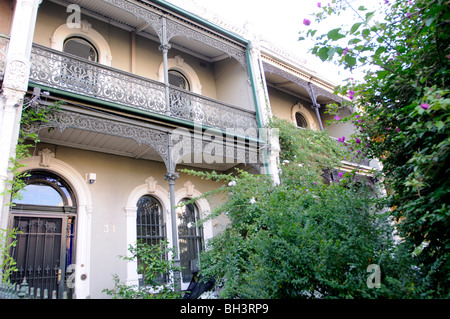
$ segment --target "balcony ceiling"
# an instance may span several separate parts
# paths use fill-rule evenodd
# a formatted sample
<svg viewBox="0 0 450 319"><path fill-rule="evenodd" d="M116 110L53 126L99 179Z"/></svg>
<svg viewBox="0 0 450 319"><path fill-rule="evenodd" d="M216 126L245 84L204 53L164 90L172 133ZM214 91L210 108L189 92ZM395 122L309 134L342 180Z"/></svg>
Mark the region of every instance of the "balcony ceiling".
<svg viewBox="0 0 450 319"><path fill-rule="evenodd" d="M150 146L142 144L140 145L131 139L127 138L100 133L87 131L73 128L67 128L62 131L58 129L49 130L44 128L39 131L40 142L44 143L53 144L73 148L109 154L136 159L153 161L158 162L163 162L158 153ZM190 167L220 171L224 172L236 166L238 163L227 163L224 159L224 163L200 163L178 164L177 168L181 168L182 165Z"/></svg>
<svg viewBox="0 0 450 319"><path fill-rule="evenodd" d="M115 6L100 0L50 0L53 2L66 7L70 4L76 4L80 6L83 14L111 23L119 27L130 31L134 30L138 34L152 39L155 41L159 42L157 33L149 24L133 15L133 14ZM195 40L180 36L176 36L169 41L174 48L194 54L209 62L220 60L230 56L229 55L225 55L223 51ZM144 8L141 4L140 6Z"/></svg>
<svg viewBox="0 0 450 319"><path fill-rule="evenodd" d="M310 95L308 91L305 87L298 84L294 82L291 78L289 79L278 74L269 72L265 72L265 77L267 85L281 91L286 93L304 99L302 100L311 101ZM324 105L336 102L336 99L330 98L330 96L325 96L319 93L319 94L315 93L317 94L316 99L318 104ZM333 95L330 91L329 95Z"/></svg>

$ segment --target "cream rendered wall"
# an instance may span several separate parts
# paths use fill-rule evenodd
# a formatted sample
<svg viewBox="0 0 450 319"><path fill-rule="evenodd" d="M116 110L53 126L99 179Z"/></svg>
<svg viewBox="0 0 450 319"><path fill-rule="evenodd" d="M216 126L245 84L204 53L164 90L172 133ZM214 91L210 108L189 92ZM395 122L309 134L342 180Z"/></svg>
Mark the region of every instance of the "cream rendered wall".
<svg viewBox="0 0 450 319"><path fill-rule="evenodd" d="M348 140L350 136L354 133L355 129L356 129L354 125L348 122L344 123L326 125L327 121L332 121L335 115L331 115L323 112L325 111L321 109L321 114L322 120L324 124L324 128L328 133L328 135L337 138L344 136ZM347 108L340 111L338 115L341 119L351 115L351 111Z"/></svg>
<svg viewBox="0 0 450 319"><path fill-rule="evenodd" d="M209 62L173 48L168 53L168 59L180 56L196 72L201 84L201 95L215 99L249 110L254 110L253 96L246 70L234 59L230 58L215 62ZM81 19L89 22L92 28L102 36L110 46L112 58L111 67L132 73L132 33L96 19L82 14ZM162 53L159 49L159 42L137 35L135 36L134 73L140 76L154 80L159 80L158 71L163 61ZM65 23L71 13L66 13L66 7L45 1L39 6L34 42L47 47L51 47L51 38L55 30Z"/></svg>
<svg viewBox="0 0 450 319"><path fill-rule="evenodd" d="M92 26L92 28L101 34L109 44L112 54L112 67L117 68L129 72L131 67L131 49L129 32L126 31L88 16L81 14L81 20L87 20ZM55 4L48 1L43 1L39 8L37 18L36 26L33 42L50 48L51 44L51 38L55 30L60 26L64 24L71 13L66 13L66 7Z"/></svg>
<svg viewBox="0 0 450 319"><path fill-rule="evenodd" d="M160 44L156 42L138 35L136 35L135 47L135 74L143 77L158 81L158 71L159 67L163 61L163 57L162 52L158 48Z"/></svg>
<svg viewBox="0 0 450 319"><path fill-rule="evenodd" d="M254 111L255 109L251 87L246 71L242 65L234 59L230 58L227 58L214 63L214 81L216 82L217 92L217 99L225 102L229 104L235 105L248 110Z"/></svg>
<svg viewBox="0 0 450 319"><path fill-rule="evenodd" d="M93 209L92 213L91 236L90 277L90 298L109 298L101 292L104 288L113 288L112 274L117 274L122 280L126 280L126 262L117 257L121 255L127 255L126 220L125 208L129 194L137 187L145 183L145 179L152 176L156 179L159 185L169 192L168 184L163 177L166 172L165 165L161 162L148 161L101 153L42 143L36 147L36 155L41 149L48 148L55 153L55 157L71 166L84 176L89 173L96 173L97 179L95 183L88 185L92 198ZM196 177L180 174L180 178L176 182L176 191L184 187L184 183L191 181L199 192L204 193L213 188L219 187L218 182L206 181ZM223 229L226 219L220 218L213 221L214 235ZM211 209L223 202L223 198L219 196L214 201L210 201ZM78 237L85 234L77 233Z"/></svg>
<svg viewBox="0 0 450 319"><path fill-rule="evenodd" d="M14 2L16 1L10 0L0 0L0 33L6 34L10 34L10 30L12 19L14 8Z"/></svg>
<svg viewBox="0 0 450 319"><path fill-rule="evenodd" d="M179 56L185 61L183 62L187 64L194 70L198 77L202 88L201 91L201 95L215 99L220 99L217 95L218 83L215 83L214 78L213 67L211 63L188 54L173 48L169 50L168 57L170 59Z"/></svg>
<svg viewBox="0 0 450 319"><path fill-rule="evenodd" d="M299 98L275 89L271 87L268 87L268 91L270 104L273 116L283 119L287 120L295 124L292 118L292 107L299 102ZM315 124L317 128L320 127L318 121L317 116L308 103L301 101L300 103L305 107L313 119Z"/></svg>

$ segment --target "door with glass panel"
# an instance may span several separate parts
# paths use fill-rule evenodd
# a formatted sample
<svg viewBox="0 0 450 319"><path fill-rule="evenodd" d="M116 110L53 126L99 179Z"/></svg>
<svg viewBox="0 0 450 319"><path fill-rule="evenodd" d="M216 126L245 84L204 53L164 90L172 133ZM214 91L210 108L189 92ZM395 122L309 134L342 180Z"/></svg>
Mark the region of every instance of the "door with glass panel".
<svg viewBox="0 0 450 319"><path fill-rule="evenodd" d="M24 179L26 187L21 191L22 197L13 201L10 218L10 228L15 228L20 232L17 236L17 245L12 249L11 254L16 262L17 271L13 272L10 279L14 283L22 283L24 278L36 297L39 293L41 298L71 298L73 294L73 287L76 240L76 202L74 194L70 186L64 179L57 175L46 171L32 171Z"/></svg>

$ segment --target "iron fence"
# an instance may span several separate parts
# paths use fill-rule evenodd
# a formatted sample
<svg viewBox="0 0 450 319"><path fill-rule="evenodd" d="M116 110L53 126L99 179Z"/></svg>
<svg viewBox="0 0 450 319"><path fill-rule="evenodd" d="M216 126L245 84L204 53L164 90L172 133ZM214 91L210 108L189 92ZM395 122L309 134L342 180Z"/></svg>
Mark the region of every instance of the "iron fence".
<svg viewBox="0 0 450 319"><path fill-rule="evenodd" d="M0 299L58 299L57 297L58 295L56 290L50 291L46 289L41 290L40 288L35 289L34 287L29 287L25 277L21 284L4 283L0 283ZM62 298L63 299L68 299L67 292L64 292Z"/></svg>

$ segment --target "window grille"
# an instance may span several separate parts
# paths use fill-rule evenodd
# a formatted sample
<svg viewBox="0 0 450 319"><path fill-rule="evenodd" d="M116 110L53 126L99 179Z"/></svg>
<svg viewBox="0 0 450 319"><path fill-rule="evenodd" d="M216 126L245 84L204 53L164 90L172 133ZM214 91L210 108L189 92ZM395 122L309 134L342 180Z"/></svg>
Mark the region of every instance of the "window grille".
<svg viewBox="0 0 450 319"><path fill-rule="evenodd" d="M158 200L151 196L145 195L138 200L137 207L137 218L136 222L137 228L137 241L140 241L149 245L161 245L163 240L166 238L165 222L163 216L162 206ZM166 277L162 274L155 280L162 283L166 281ZM139 285L141 286L145 285L142 277L140 273L139 280ZM162 258L167 258L167 256L163 256ZM138 258L138 265L140 262Z"/></svg>
<svg viewBox="0 0 450 319"><path fill-rule="evenodd" d="M182 269L182 276L183 282L190 282L194 273L198 272L198 268L197 266L199 254L203 249L203 232L202 228L198 226L199 216L199 211L195 204L189 203L178 208L177 217L178 215L178 233L179 239L180 261ZM183 203L189 199L183 199Z"/></svg>
<svg viewBox="0 0 450 319"><path fill-rule="evenodd" d="M169 84L185 90L190 90L190 86L189 82L185 76L180 72L175 70L170 70L168 71L169 75Z"/></svg>
<svg viewBox="0 0 450 319"><path fill-rule="evenodd" d="M307 128L308 126L307 120L306 119L301 113L297 112L295 115L296 123L297 126L303 128Z"/></svg>

